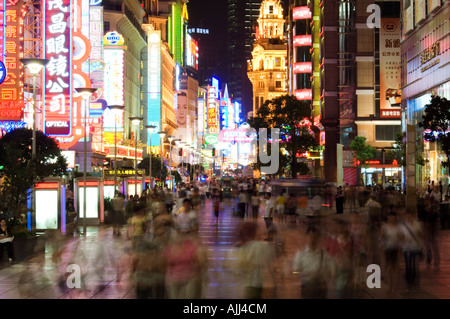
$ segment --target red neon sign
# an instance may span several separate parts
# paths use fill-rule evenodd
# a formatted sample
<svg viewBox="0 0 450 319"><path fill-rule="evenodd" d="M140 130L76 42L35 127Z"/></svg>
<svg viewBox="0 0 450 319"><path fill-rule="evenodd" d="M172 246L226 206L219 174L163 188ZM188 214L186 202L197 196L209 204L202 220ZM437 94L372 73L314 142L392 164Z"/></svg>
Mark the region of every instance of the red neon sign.
<svg viewBox="0 0 450 319"><path fill-rule="evenodd" d="M37 183L35 186L36 189L58 189L59 185L57 182L47 183L43 182L45 183Z"/></svg>
<svg viewBox="0 0 450 319"><path fill-rule="evenodd" d="M104 183L103 181L104 185L114 185L114 181L104 181Z"/></svg>
<svg viewBox="0 0 450 319"><path fill-rule="evenodd" d="M44 128L45 134L55 136L67 136L71 135L72 118L72 83L70 73L72 69L72 47L71 24L70 20L71 14L71 0L62 0L58 1L48 0L44 0L45 24L45 38L44 42L45 56L49 61L45 69L45 81L44 79L45 91Z"/></svg>
<svg viewBox="0 0 450 319"><path fill-rule="evenodd" d="M0 57L6 68L7 72L6 77L0 88L0 101L5 102L15 102L19 103L23 101L23 85L22 76L23 68L19 59L24 57L21 49L23 46L23 17L22 8L23 2L16 0L9 0L0 4ZM3 112L2 116L6 120L20 120L22 116L15 111L11 113L9 112ZM2 106L4 109L6 106Z"/></svg>
<svg viewBox="0 0 450 319"><path fill-rule="evenodd" d="M294 63L293 70L293 71L295 74L300 73L312 73L312 62L296 62L298 63Z"/></svg>
<svg viewBox="0 0 450 319"><path fill-rule="evenodd" d="M293 20L308 19L310 19L312 16L310 9L306 6L302 6L300 7L294 7L293 10Z"/></svg>
<svg viewBox="0 0 450 319"><path fill-rule="evenodd" d="M294 46L311 46L312 44L312 39L311 35L296 35L298 36L294 36L293 41Z"/></svg>
<svg viewBox="0 0 450 319"><path fill-rule="evenodd" d="M303 89L299 90L296 90L295 89L294 94L298 100L312 100L312 90L310 89Z"/></svg>
<svg viewBox="0 0 450 319"><path fill-rule="evenodd" d="M87 181L86 183L86 187L94 187L99 185L99 182L95 181ZM79 182L79 186L84 187L84 182Z"/></svg>

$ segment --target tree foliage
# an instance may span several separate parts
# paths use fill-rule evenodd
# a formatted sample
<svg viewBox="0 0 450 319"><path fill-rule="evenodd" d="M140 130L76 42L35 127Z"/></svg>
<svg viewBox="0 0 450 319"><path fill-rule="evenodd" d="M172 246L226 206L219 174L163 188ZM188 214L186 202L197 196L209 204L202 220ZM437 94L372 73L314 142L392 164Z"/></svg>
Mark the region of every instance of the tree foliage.
<svg viewBox="0 0 450 319"><path fill-rule="evenodd" d="M356 153L354 153L356 160L360 162L361 163L357 166L364 166L365 162L371 158L375 158L375 154L376 148L366 144L366 138L361 136L356 136L352 141L350 144L350 148Z"/></svg>
<svg viewBox="0 0 450 319"><path fill-rule="evenodd" d="M449 167L450 157L450 133L449 129L450 121L450 102L445 98L433 95L429 104L425 105L425 113L422 117L422 121L418 125L425 130L424 135L424 139L431 142L437 142L441 149L447 155L447 160L442 162L443 167Z"/></svg>
<svg viewBox="0 0 450 319"><path fill-rule="evenodd" d="M162 167L161 164L161 157L153 156L153 153L152 155L152 175L151 173L152 178L157 178L161 180L165 180L167 178L168 174L168 170L165 164L163 163ZM143 158L143 159L138 165L139 170L140 169L145 169L145 174L149 176L149 156L147 156Z"/></svg>
<svg viewBox="0 0 450 319"><path fill-rule="evenodd" d="M286 166L281 164L283 162L289 162L290 171L293 178L296 178L299 171L297 159L297 154L302 154L318 146L318 142L314 135L311 133L309 125L312 125L313 121L311 116L312 112L311 104L306 101L301 101L292 95L285 95L267 101L261 106L253 117L249 119L248 124L258 132L262 128L280 128L280 148L284 147L288 155L280 154L280 168L277 173L282 173ZM261 165L258 157L258 162L254 167L260 167ZM268 131L268 138L270 138L270 131Z"/></svg>
<svg viewBox="0 0 450 319"><path fill-rule="evenodd" d="M57 142L40 131L36 131L36 158L32 162L32 130L25 128L19 128L8 133L0 139L0 165L4 168L0 171L0 175L3 179L2 188L2 203L5 207L2 210L13 213L26 203L27 194L27 190L31 188L36 180L37 182L48 176L62 176L66 174L67 166L66 159L62 154Z"/></svg>
<svg viewBox="0 0 450 319"><path fill-rule="evenodd" d="M406 167L406 132L401 132L403 133L398 133L394 144L394 148L387 153L388 157L396 160L399 166ZM419 148L421 138L416 138L416 165L424 166L426 162L422 155L422 150L420 146Z"/></svg>

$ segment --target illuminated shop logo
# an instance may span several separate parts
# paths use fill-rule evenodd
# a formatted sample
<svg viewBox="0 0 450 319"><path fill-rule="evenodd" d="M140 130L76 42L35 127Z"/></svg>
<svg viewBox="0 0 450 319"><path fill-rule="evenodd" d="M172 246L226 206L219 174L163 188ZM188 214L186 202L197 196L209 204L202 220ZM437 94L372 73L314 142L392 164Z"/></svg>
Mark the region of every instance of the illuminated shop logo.
<svg viewBox="0 0 450 319"><path fill-rule="evenodd" d="M4 63L0 61L0 83L1 85L4 81L6 77L7 71Z"/></svg>
<svg viewBox="0 0 450 319"><path fill-rule="evenodd" d="M124 39L122 35L117 32L113 31L111 31L106 34L104 38L104 44L107 45L123 45L124 43Z"/></svg>

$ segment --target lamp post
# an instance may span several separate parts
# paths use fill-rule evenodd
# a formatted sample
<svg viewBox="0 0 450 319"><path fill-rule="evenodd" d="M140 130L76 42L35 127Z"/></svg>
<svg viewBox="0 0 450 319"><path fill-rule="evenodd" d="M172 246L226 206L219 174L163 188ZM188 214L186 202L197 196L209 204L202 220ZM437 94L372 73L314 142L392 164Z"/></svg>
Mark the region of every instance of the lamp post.
<svg viewBox="0 0 450 319"><path fill-rule="evenodd" d="M133 125L135 125L138 129L136 130L135 139L135 163L134 167L135 171L135 195L137 195L137 145L138 141L137 134L139 127L139 125L143 119L143 117L130 117L129 119L131 120Z"/></svg>
<svg viewBox="0 0 450 319"><path fill-rule="evenodd" d="M166 131L159 131L158 134L160 136L161 142L161 150L160 154L161 158L161 179L162 181L163 171L163 155L164 147L163 143L164 137L167 133ZM164 182L163 182L162 187L163 189L164 183Z"/></svg>
<svg viewBox="0 0 450 319"><path fill-rule="evenodd" d="M84 144L83 142L84 147L83 168L83 185L84 189L83 194L83 233L86 238L87 221L86 220L86 204L87 198L86 200L87 186L87 138L89 134L87 130L88 107L88 103L89 99L93 93L98 89L96 88L88 88L75 88L76 92L82 96L84 104L83 110L84 124Z"/></svg>
<svg viewBox="0 0 450 319"><path fill-rule="evenodd" d="M49 61L50 60L44 59L20 59L21 63L28 69L32 76L33 80L33 114L32 137L32 162L31 160L33 173L34 176L34 164L36 156L36 78L37 76ZM32 201L31 214L33 216L35 216L35 200Z"/></svg>
<svg viewBox="0 0 450 319"><path fill-rule="evenodd" d="M173 141L173 143L174 141L177 148L178 153L179 151L179 144L181 140L182 139L176 138L178 139L174 139ZM178 168L179 162L177 166L176 165L177 169L176 169L178 172Z"/></svg>
<svg viewBox="0 0 450 319"><path fill-rule="evenodd" d="M174 140L174 136L168 136L169 144L169 175L170 179L172 177L171 173L172 155L172 141ZM173 186L173 182L172 180L172 184Z"/></svg>
<svg viewBox="0 0 450 319"><path fill-rule="evenodd" d="M117 112L125 108L124 107L123 105L108 105L108 108L113 112L114 118L114 192L118 191L117 190Z"/></svg>
<svg viewBox="0 0 450 319"><path fill-rule="evenodd" d="M147 125L144 127L148 130L150 138L149 147L149 175L150 185L150 189L152 189L152 182L151 178L152 172L152 149L151 151L152 143L152 136L153 130L157 127L153 125Z"/></svg>

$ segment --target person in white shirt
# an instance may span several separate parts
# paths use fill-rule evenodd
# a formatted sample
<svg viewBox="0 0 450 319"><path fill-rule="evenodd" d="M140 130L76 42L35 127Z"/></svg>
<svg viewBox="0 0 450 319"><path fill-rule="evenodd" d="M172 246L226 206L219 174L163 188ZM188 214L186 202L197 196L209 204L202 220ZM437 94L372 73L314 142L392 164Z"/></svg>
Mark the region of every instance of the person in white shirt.
<svg viewBox="0 0 450 319"><path fill-rule="evenodd" d="M301 293L303 299L325 299L328 295L328 282L333 282L331 277L332 271L331 266L332 262L328 252L320 247L320 233L316 228L310 227L307 232L307 246L304 250L297 252L294 259L293 266L293 271L299 273L301 280Z"/></svg>
<svg viewBox="0 0 450 319"><path fill-rule="evenodd" d="M265 206L265 213L264 217L267 230L268 234L268 237L264 240L271 241L273 240L273 218L275 203L273 199L271 197L271 193L266 193L265 197L266 201Z"/></svg>
<svg viewBox="0 0 450 319"><path fill-rule="evenodd" d="M256 221L258 216L260 203L261 202L259 197L256 191L255 190L252 196L251 195L251 199L252 213L253 221Z"/></svg>

